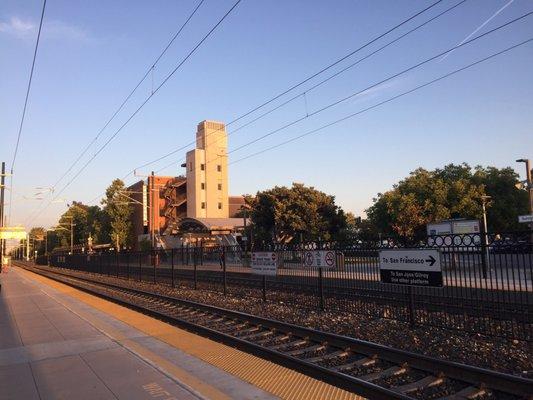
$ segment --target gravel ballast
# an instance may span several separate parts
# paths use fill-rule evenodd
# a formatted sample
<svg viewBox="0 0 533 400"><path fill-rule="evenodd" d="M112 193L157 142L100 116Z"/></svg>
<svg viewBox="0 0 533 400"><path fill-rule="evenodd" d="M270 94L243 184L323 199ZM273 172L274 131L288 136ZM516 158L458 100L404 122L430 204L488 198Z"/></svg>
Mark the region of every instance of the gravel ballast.
<svg viewBox="0 0 533 400"><path fill-rule="evenodd" d="M200 289L196 290L185 287L172 288L168 285L143 282L77 271L61 270L67 273L84 277L98 277L99 281L107 282L158 293L174 297L229 309L324 331L343 335L429 356L531 378L533 377L533 342L514 340L428 326L421 326L412 327L407 323L385 318L374 318L359 314L312 310L308 308L295 306L293 302L289 305L282 301L273 300L274 294L270 292L266 304L259 298L246 295L246 289L231 288L226 296L218 292ZM58 269L50 268L52 272Z"/></svg>

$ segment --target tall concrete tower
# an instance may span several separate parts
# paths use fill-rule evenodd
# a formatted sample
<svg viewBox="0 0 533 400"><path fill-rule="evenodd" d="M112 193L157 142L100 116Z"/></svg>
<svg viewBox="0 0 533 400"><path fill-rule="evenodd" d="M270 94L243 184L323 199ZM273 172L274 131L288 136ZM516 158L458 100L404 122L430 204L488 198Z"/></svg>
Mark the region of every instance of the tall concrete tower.
<svg viewBox="0 0 533 400"><path fill-rule="evenodd" d="M198 218L229 218L228 185L227 136L224 123L212 121L204 121L198 124L196 136L196 149L187 152L186 157L187 201L187 217Z"/></svg>

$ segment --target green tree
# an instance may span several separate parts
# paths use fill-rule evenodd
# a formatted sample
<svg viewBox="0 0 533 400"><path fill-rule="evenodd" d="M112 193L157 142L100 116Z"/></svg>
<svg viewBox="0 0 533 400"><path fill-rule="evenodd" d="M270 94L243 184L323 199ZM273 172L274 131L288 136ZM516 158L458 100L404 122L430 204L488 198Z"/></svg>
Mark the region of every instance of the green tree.
<svg viewBox="0 0 533 400"><path fill-rule="evenodd" d="M110 228L110 236L112 241L116 247L117 251L131 243L131 236L132 226L131 219L132 207L128 199L131 195L126 189L123 181L119 179L115 179L107 189L106 192L106 197L101 201L104 206L104 212L106 213L109 220Z"/></svg>
<svg viewBox="0 0 533 400"><path fill-rule="evenodd" d="M461 218L482 219L481 199L482 195L489 195L493 198L487 212L488 220L488 230L493 231L500 231L520 229L517 223L517 216L527 210L527 194L517 189L515 185L518 181L518 177L511 168L479 167L472 169L467 163L458 165L450 164L443 168L430 171L420 168L412 172L409 176L393 186L393 189L383 194L378 194L370 208L366 210L368 221L365 225L366 233L378 234L409 239L416 239L425 235L425 225L430 222L453 218Z"/></svg>
<svg viewBox="0 0 533 400"><path fill-rule="evenodd" d="M46 230L42 227L34 227L29 231L30 242L33 246L30 251L37 251L37 254L40 255L44 254L45 250Z"/></svg>
<svg viewBox="0 0 533 400"><path fill-rule="evenodd" d="M515 185L519 182L519 175L510 167L500 169L493 167L485 167L477 166L475 169L474 180L485 187L486 193L491 196L490 206L487 210L488 230L501 231L515 231L522 230L526 228L525 224L518 223L518 215L524 214L528 214L528 196L527 191L518 189Z"/></svg>
<svg viewBox="0 0 533 400"><path fill-rule="evenodd" d="M275 187L269 190L257 193L255 197L246 196L246 201L249 207L255 240L267 242L297 242L301 241L338 239L347 234L348 228L346 215L342 209L335 204L334 197L299 183L293 183L292 187Z"/></svg>
<svg viewBox="0 0 533 400"><path fill-rule="evenodd" d="M71 243L71 228L72 230L73 245L79 245L77 244L85 245L90 231L87 222L87 210L88 206L84 205L83 203L74 201L69 207L67 211L61 215L56 231L61 247L69 247Z"/></svg>

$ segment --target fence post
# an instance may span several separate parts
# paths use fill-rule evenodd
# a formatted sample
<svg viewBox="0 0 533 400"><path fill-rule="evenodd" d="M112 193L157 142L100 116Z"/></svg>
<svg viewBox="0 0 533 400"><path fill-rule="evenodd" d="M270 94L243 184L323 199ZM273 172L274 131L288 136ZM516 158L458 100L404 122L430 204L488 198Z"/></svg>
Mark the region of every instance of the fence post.
<svg viewBox="0 0 533 400"><path fill-rule="evenodd" d="M487 255L488 257L487 247L488 237L483 225L481 227L482 234L481 243L481 252L482 270L482 274L484 279L488 278L487 277L487 268L488 264Z"/></svg>
<svg viewBox="0 0 533 400"><path fill-rule="evenodd" d="M203 239L201 239L200 242L200 265L203 265L203 259L204 255L203 248Z"/></svg>
<svg viewBox="0 0 533 400"><path fill-rule="evenodd" d="M263 302L266 302L266 294L267 286L266 279L266 275L262 275L262 298Z"/></svg>
<svg viewBox="0 0 533 400"><path fill-rule="evenodd" d="M117 268L116 275L118 279L119 277L119 268L120 256L118 250L116 253L116 270Z"/></svg>
<svg viewBox="0 0 533 400"><path fill-rule="evenodd" d="M130 253L129 250L126 254L126 275L128 281L129 279L129 261Z"/></svg>
<svg viewBox="0 0 533 400"><path fill-rule="evenodd" d="M222 258L223 278L223 293L225 297L227 293L227 285L226 266L226 255L225 246L222 246Z"/></svg>
<svg viewBox="0 0 533 400"><path fill-rule="evenodd" d="M156 250L152 252L153 256L152 258L153 264L153 282L155 285L156 281L156 273L157 255L157 250Z"/></svg>
<svg viewBox="0 0 533 400"><path fill-rule="evenodd" d="M106 258L108 259L107 262L108 260L107 265L107 274L109 278L111 274L111 263L109 257Z"/></svg>
<svg viewBox="0 0 533 400"><path fill-rule="evenodd" d="M409 306L409 317L410 325L411 327L415 327L416 323L415 318L415 314L414 295L412 287L413 286L408 286Z"/></svg>
<svg viewBox="0 0 533 400"><path fill-rule="evenodd" d="M171 285L173 289L175 287L174 276L174 248L172 248L171 251Z"/></svg>
<svg viewBox="0 0 533 400"><path fill-rule="evenodd" d="M323 271L322 267L319 267L319 285L320 305L320 310L323 311L325 310L324 294L323 279Z"/></svg>
<svg viewBox="0 0 533 400"><path fill-rule="evenodd" d="M184 260L184 245L182 241L181 246L181 264L182 266L185 265Z"/></svg>
<svg viewBox="0 0 533 400"><path fill-rule="evenodd" d="M194 290L197 290L197 268L196 257L195 254L193 258L194 272ZM188 249L189 251L189 248Z"/></svg>
<svg viewBox="0 0 533 400"><path fill-rule="evenodd" d="M142 281L142 252L140 251L138 252L139 258L139 281Z"/></svg>

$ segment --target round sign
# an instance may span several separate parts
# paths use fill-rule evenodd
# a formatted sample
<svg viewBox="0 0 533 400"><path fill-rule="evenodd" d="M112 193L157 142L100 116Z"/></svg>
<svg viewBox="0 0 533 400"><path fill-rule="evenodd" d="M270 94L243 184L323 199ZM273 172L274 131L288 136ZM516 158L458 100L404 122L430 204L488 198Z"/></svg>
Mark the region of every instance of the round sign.
<svg viewBox="0 0 533 400"><path fill-rule="evenodd" d="M325 262L327 266L331 267L335 265L335 253L331 251L330 251L326 253L325 258Z"/></svg>
<svg viewBox="0 0 533 400"><path fill-rule="evenodd" d="M312 252L306 252L305 255L305 264L308 266L312 266L314 261L314 258Z"/></svg>

